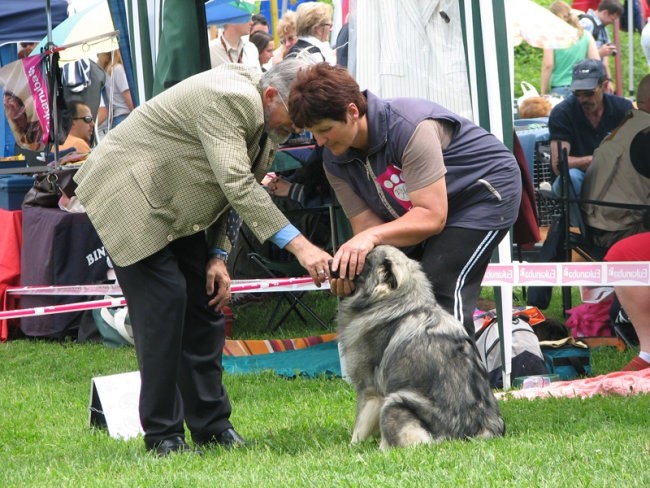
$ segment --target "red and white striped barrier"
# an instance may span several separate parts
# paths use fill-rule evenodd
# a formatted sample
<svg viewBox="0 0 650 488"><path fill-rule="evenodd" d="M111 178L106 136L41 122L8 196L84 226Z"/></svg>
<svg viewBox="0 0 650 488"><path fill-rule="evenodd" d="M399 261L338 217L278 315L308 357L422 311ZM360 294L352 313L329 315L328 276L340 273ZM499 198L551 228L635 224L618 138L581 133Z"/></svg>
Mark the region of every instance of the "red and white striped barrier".
<svg viewBox="0 0 650 488"><path fill-rule="evenodd" d="M329 283L323 283L320 289L314 284L312 278L308 277L255 280L232 280L231 285L231 293L252 292L273 292L290 291L329 290ZM121 295L121 288L117 285L79 285L67 286L29 286L8 288L7 292L16 295L78 296ZM112 299L105 299L72 303L68 304L4 311L0 311L0 320L70 312L75 312L107 307L107 308L125 306L127 300L119 297Z"/></svg>
<svg viewBox="0 0 650 488"><path fill-rule="evenodd" d="M8 287L7 292L11 294L23 295L82 296L87 296L110 295L121 296L122 292L121 287L117 284L97 284L95 285L72 285L50 286L36 286ZM263 292L284 291L298 289L319 289L314 285L311 277L307 276L305 277L272 279L250 280L233 280L231 283L231 293L237 293L254 291Z"/></svg>
<svg viewBox="0 0 650 488"><path fill-rule="evenodd" d="M583 286L587 287L610 286L650 286L650 262L546 263L515 263L506 264L490 263L482 282L482 286ZM254 280L233 280L231 284L232 293L251 292L266 292L324 290L329 289L329 284L324 282L320 288L316 287L310 277ZM8 288L7 293L22 295L64 295L69 296L114 295L122 294L118 285L76 285L74 286L30 286ZM124 306L127 302L122 298L115 298L36 308L5 311L0 311L0 320L22 317L88 310L96 308Z"/></svg>

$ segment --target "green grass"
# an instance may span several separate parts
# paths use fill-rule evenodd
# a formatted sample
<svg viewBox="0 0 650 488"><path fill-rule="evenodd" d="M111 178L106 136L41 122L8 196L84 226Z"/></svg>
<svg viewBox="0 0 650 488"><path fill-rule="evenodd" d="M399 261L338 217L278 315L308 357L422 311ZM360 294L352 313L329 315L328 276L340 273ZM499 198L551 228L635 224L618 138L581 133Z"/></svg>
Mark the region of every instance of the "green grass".
<svg viewBox="0 0 650 488"><path fill-rule="evenodd" d="M207 451L204 456L180 455L161 460L145 453L141 438L125 441L111 439L104 430L88 427L90 384L93 377L137 370L133 348L110 349L98 344L57 343L19 339L0 345L0 487L191 487L234 486L240 487L480 486L609 487L650 486L648 421L650 395L627 397L596 397L589 399L510 400L499 402L508 428L506 437L489 441L450 441L437 445L380 453L374 440L357 446L348 445L356 407L352 387L340 379L284 379L270 373L224 377L233 406L232 422L249 443L245 449ZM238 338L301 337L326 332L311 320L303 324L293 316L277 332L267 329L269 305L235 309L234 335ZM523 45L515 51L515 90L523 79L538 86L542 50ZM593 350L592 361L594 375L617 370L638 351L619 352L609 347ZM307 301L325 319L332 319L337 300L325 292L308 294ZM557 288L550 307L544 312L550 317L561 318L561 304ZM635 78L647 72L638 53ZM515 289L515 304L522 303L521 289ZM491 289L484 289L484 298L492 298ZM622 56L626 68L627 51L624 46ZM552 2L539 0L543 6Z"/></svg>
<svg viewBox="0 0 650 488"><path fill-rule="evenodd" d="M104 430L88 427L89 387L92 377L136 370L137 366L133 348L110 349L98 344L56 343L23 339L0 344L0 487L64 487L235 486L249 487L340 486L559 486L649 486L650 480L647 464L650 447L647 431L650 396L622 397L597 397L589 399L509 400L500 402L508 432L504 438L488 441L450 441L437 445L379 453L375 440L356 446L348 445L355 412L354 391L341 379L283 379L271 373L224 376L233 406L232 422L249 443L245 449L207 451L204 456L181 455L162 460L145 453L141 438L125 441L111 439ZM279 332L264 330L271 304L237 309L234 329L236 337L296 337L324 332L315 323L304 325L293 316ZM620 353L609 347L593 351L594 375L619 369L636 351ZM323 314L333 314L336 302L327 292L310 294L307 300ZM561 313L557 292L546 315ZM485 289L484 298L491 298L491 289Z"/></svg>

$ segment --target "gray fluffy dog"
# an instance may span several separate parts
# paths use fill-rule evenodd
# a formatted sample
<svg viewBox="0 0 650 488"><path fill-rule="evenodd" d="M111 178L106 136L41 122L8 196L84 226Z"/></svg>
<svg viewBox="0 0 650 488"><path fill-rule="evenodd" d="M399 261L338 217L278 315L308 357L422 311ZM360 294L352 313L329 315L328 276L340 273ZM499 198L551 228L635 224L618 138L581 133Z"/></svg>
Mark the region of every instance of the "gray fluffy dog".
<svg viewBox="0 0 650 488"><path fill-rule="evenodd" d="M503 435L505 427L498 405L489 385L485 368L462 324L437 304L429 281L419 264L394 247L381 245L368 254L362 273L355 279L356 291L341 301L337 315L338 333L349 376L357 391L357 413L352 438L352 443L361 442L379 431L381 435L380 449L436 442L446 439L485 438Z"/></svg>

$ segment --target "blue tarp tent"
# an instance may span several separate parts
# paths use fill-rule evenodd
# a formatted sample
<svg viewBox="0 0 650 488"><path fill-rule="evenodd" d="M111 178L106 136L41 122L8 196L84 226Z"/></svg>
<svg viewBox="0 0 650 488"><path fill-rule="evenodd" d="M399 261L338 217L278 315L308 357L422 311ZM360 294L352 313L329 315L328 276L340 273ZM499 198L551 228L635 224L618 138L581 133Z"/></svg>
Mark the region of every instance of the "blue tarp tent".
<svg viewBox="0 0 650 488"><path fill-rule="evenodd" d="M37 42L47 35L46 0L21 0L19 1L6 1L0 2L0 45L7 43L12 43L24 41L32 41ZM67 0L51 0L51 10L53 27L67 17L67 10L68 4Z"/></svg>

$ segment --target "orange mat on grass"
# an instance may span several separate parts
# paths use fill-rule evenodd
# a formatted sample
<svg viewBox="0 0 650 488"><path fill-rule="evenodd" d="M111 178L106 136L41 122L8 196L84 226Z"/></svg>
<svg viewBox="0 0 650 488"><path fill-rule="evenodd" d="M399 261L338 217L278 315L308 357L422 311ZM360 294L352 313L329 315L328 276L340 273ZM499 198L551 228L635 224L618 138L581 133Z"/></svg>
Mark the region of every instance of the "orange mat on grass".
<svg viewBox="0 0 650 488"><path fill-rule="evenodd" d="M229 356L244 356L260 354L266 354L285 351L302 349L319 344L336 340L336 332L322 335L291 339L248 340L236 340L226 339L223 354Z"/></svg>

